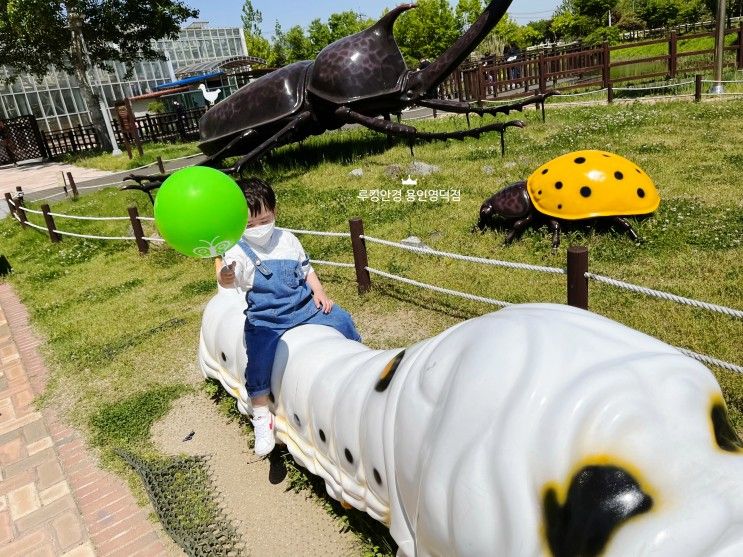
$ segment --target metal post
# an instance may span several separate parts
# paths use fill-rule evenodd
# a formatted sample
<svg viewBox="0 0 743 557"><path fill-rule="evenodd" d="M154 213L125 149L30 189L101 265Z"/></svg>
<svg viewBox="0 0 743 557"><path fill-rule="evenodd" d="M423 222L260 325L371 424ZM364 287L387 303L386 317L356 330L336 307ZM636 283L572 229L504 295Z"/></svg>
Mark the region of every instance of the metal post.
<svg viewBox="0 0 743 557"><path fill-rule="evenodd" d="M73 194L73 199L77 199L78 195L78 192L76 184L72 175L71 172L68 172L67 175L70 187L71 187Z"/></svg>
<svg viewBox="0 0 743 557"><path fill-rule="evenodd" d="M702 98L702 74L696 74L695 79L695 102L701 102Z"/></svg>
<svg viewBox="0 0 743 557"><path fill-rule="evenodd" d="M724 56L725 22L726 4L726 0L718 0L718 4L716 22L715 64L715 70L714 83L710 90L710 94L724 94L724 86L722 82L722 76Z"/></svg>
<svg viewBox="0 0 743 557"><path fill-rule="evenodd" d="M581 246L572 246L568 248L567 269L567 295L568 305L584 309L588 309L588 278L585 276L588 271L588 248Z"/></svg>
<svg viewBox="0 0 743 557"><path fill-rule="evenodd" d="M371 287L370 275L366 267L368 267L368 260L365 240L361 237L364 235L363 222L360 218L349 219L350 229L358 290L358 294L362 294L368 291Z"/></svg>
<svg viewBox="0 0 743 557"><path fill-rule="evenodd" d="M136 206L132 206L128 208L128 212L138 248L141 254L145 254L148 253L149 246L148 242L144 238L144 234L143 230Z"/></svg>
<svg viewBox="0 0 743 557"><path fill-rule="evenodd" d="M58 233L57 235L55 224L52 215L48 213L50 213L50 208L48 204L43 204L41 207L50 238L52 243L57 243L62 239Z"/></svg>
<svg viewBox="0 0 743 557"><path fill-rule="evenodd" d="M165 174L165 170L163 161L160 155L157 158L157 162L159 170L161 174Z"/></svg>

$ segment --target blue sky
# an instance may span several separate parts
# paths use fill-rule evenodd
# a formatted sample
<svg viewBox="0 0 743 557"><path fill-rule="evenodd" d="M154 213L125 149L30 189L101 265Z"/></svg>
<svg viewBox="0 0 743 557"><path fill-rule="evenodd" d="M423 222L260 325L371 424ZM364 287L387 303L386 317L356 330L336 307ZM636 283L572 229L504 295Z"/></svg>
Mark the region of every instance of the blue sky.
<svg viewBox="0 0 743 557"><path fill-rule="evenodd" d="M253 6L263 13L264 36L271 38L275 20L279 20L285 30L295 25L305 26L313 19L320 18L325 21L331 13L349 10L360 12L372 17L380 16L385 7L390 8L405 2L402 0L256 0L252 0ZM200 19L207 20L214 26L241 26L240 13L245 0L185 0L187 4L200 11ZM509 10L512 17L521 23L549 17L560 2L559 0L514 0ZM456 5L456 0L451 0L452 5Z"/></svg>

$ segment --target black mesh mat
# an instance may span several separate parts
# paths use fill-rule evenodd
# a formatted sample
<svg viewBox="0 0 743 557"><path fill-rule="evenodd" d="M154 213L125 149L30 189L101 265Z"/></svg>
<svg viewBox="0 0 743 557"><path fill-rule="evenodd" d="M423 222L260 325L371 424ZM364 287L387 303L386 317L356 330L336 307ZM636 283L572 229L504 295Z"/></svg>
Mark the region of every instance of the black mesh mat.
<svg viewBox="0 0 743 557"><path fill-rule="evenodd" d="M211 475L207 457L170 457L163 459L144 459L123 450L116 450L117 454L133 467L140 476L156 512L164 528L177 544L190 556L197 557L206 556L235 557L247 554L244 543L236 529L226 515L218 494L211 480Z"/></svg>

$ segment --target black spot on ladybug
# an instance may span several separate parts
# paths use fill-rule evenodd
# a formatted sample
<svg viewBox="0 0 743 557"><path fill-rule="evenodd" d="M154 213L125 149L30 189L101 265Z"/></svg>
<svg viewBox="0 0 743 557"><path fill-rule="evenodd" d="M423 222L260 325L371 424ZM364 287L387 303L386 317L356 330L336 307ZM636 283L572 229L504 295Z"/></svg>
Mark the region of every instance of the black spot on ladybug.
<svg viewBox="0 0 743 557"><path fill-rule="evenodd" d="M563 183L561 181L557 181L555 185L555 188L559 190L560 189L563 187Z"/></svg>
<svg viewBox="0 0 743 557"><path fill-rule="evenodd" d="M542 175L544 175L548 173L549 171L548 169L544 169L542 172Z"/></svg>
<svg viewBox="0 0 743 557"><path fill-rule="evenodd" d="M321 429L319 429L319 436L322 442L326 442L326 436L323 430Z"/></svg>
<svg viewBox="0 0 743 557"><path fill-rule="evenodd" d="M610 158L612 156L607 154L602 154L602 156L606 158Z"/></svg>
<svg viewBox="0 0 743 557"><path fill-rule="evenodd" d="M591 188L587 186L583 186L580 190L581 197L582 196L587 198L590 197L592 193Z"/></svg>
<svg viewBox="0 0 743 557"><path fill-rule="evenodd" d="M376 482L380 485L382 485L382 481L381 476L377 469L375 468L374 467L373 472L374 478Z"/></svg>
<svg viewBox="0 0 743 557"><path fill-rule="evenodd" d="M642 174L642 171L638 168L636 168L636 172L639 174Z"/></svg>
<svg viewBox="0 0 743 557"><path fill-rule="evenodd" d="M353 457L351 452L346 448L344 451L345 456L347 460L350 464L353 464Z"/></svg>
<svg viewBox="0 0 743 557"><path fill-rule="evenodd" d="M586 162L586 161L585 157L579 157L574 160L574 162L577 164L582 164Z"/></svg>
<svg viewBox="0 0 743 557"><path fill-rule="evenodd" d="M622 180L624 177L623 173L619 171L618 171L614 173L615 178L618 180Z"/></svg>
<svg viewBox="0 0 743 557"><path fill-rule="evenodd" d="M557 208L560 209L562 209L563 205L562 207L562 204L558 204Z"/></svg>
<svg viewBox="0 0 743 557"><path fill-rule="evenodd" d="M638 197L643 198L645 197L645 193L644 189L638 187L637 192Z"/></svg>
<svg viewBox="0 0 743 557"><path fill-rule="evenodd" d="M539 195L542 195L542 190L540 190L536 193Z"/></svg>

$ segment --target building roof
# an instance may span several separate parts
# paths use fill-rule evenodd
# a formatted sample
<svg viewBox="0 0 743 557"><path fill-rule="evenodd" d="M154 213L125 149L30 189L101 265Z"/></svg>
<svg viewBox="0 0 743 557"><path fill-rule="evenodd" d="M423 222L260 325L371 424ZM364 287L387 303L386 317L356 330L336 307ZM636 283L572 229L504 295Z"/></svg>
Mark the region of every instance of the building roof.
<svg viewBox="0 0 743 557"><path fill-rule="evenodd" d="M154 98L158 98L163 96L172 94L191 90L191 86L183 86L149 93L131 97L128 98L132 101L140 101Z"/></svg>
<svg viewBox="0 0 743 557"><path fill-rule="evenodd" d="M220 58L213 60L193 64L179 68L176 72L177 78L185 78L211 72L227 73L227 70L233 70L229 73L235 73L235 71L244 71L253 65L267 65L267 60L252 56L239 55Z"/></svg>
<svg viewBox="0 0 743 557"><path fill-rule="evenodd" d="M178 80L173 82L161 84L154 87L155 90L169 89L182 86L200 82L215 77L221 76L225 72L219 71L205 74L197 75Z"/></svg>

